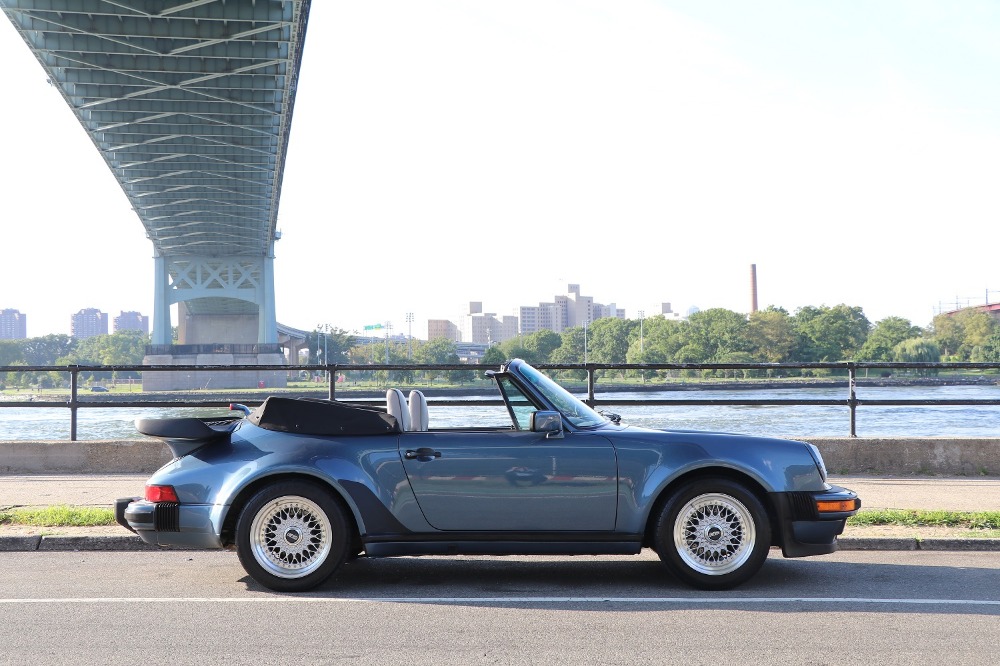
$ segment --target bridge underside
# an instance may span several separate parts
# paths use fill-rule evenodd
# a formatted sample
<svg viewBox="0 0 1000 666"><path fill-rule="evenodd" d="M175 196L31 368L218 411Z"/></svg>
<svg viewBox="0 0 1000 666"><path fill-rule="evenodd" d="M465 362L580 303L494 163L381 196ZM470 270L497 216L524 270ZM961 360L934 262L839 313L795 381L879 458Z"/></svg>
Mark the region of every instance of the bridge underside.
<svg viewBox="0 0 1000 666"><path fill-rule="evenodd" d="M167 0L145 1L77 0L0 0L0 5L74 113L122 187L153 245L155 264L153 345L171 344L171 305L182 304L181 343L277 343L272 265L282 176L310 4L309 0Z"/></svg>

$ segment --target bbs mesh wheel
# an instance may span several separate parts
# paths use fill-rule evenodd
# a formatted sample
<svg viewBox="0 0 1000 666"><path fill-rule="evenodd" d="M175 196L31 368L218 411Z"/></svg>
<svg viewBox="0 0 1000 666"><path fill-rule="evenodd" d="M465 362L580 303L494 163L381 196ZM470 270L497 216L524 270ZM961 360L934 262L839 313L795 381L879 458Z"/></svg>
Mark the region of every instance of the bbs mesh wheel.
<svg viewBox="0 0 1000 666"><path fill-rule="evenodd" d="M753 576L763 565L770 547L771 535L770 524L766 511L758 498L743 486L727 479L711 478L694 481L682 487L665 504L656 527L655 546L660 557L675 576L689 584L702 589L728 589L741 584Z"/></svg>
<svg viewBox="0 0 1000 666"><path fill-rule="evenodd" d="M345 513L341 506L325 488L312 481L280 482L264 488L251 498L239 515L236 531L238 556L246 572L260 584L277 591L302 591L314 588L326 580L345 561L352 538Z"/></svg>

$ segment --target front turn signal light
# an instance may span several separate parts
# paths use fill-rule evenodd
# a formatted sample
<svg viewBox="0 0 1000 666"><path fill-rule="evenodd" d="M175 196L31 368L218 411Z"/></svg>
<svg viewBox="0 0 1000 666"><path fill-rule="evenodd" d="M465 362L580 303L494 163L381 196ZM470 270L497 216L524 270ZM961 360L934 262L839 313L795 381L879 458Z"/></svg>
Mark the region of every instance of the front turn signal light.
<svg viewBox="0 0 1000 666"><path fill-rule="evenodd" d="M817 510L821 513L830 513L855 511L857 508L857 499L852 499L850 500L836 501L816 500Z"/></svg>

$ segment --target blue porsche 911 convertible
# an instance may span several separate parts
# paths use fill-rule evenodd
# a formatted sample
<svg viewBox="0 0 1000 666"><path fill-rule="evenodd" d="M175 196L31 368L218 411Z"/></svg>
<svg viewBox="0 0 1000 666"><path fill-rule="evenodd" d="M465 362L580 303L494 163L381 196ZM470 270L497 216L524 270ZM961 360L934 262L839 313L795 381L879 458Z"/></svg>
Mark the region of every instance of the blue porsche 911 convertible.
<svg viewBox="0 0 1000 666"><path fill-rule="evenodd" d="M148 480L144 496L116 500L116 520L150 544L191 549L235 548L246 572L263 586L282 592L314 589L351 558L421 555L632 554L651 547L676 578L701 589L729 589L750 579L764 563L773 545L789 558L832 553L848 519L861 507L855 492L829 484L820 451L806 442L723 433L648 429L623 425L598 413L528 363L515 359L486 374L494 380L510 418L506 423L456 428L430 428L427 402L419 391L388 390L385 409L319 399L272 397L242 417L227 419L141 419L135 424L142 434L163 439L175 457Z"/></svg>

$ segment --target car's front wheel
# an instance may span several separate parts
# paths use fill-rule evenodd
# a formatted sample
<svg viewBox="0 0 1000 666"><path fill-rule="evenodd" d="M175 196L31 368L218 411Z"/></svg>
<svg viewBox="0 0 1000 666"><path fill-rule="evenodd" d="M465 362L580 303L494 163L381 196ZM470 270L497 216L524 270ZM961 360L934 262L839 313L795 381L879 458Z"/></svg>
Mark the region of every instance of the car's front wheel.
<svg viewBox="0 0 1000 666"><path fill-rule="evenodd" d="M289 592L310 590L324 582L346 559L352 538L344 509L328 490L311 481L276 483L257 492L242 509L236 525L237 551L241 564L255 581L273 590Z"/></svg>
<svg viewBox="0 0 1000 666"><path fill-rule="evenodd" d="M741 484L721 477L693 481L680 488L664 505L656 527L655 548L661 559L676 577L693 586L710 590L730 589L747 581L757 572L766 560L771 540L770 522L761 501Z"/></svg>

